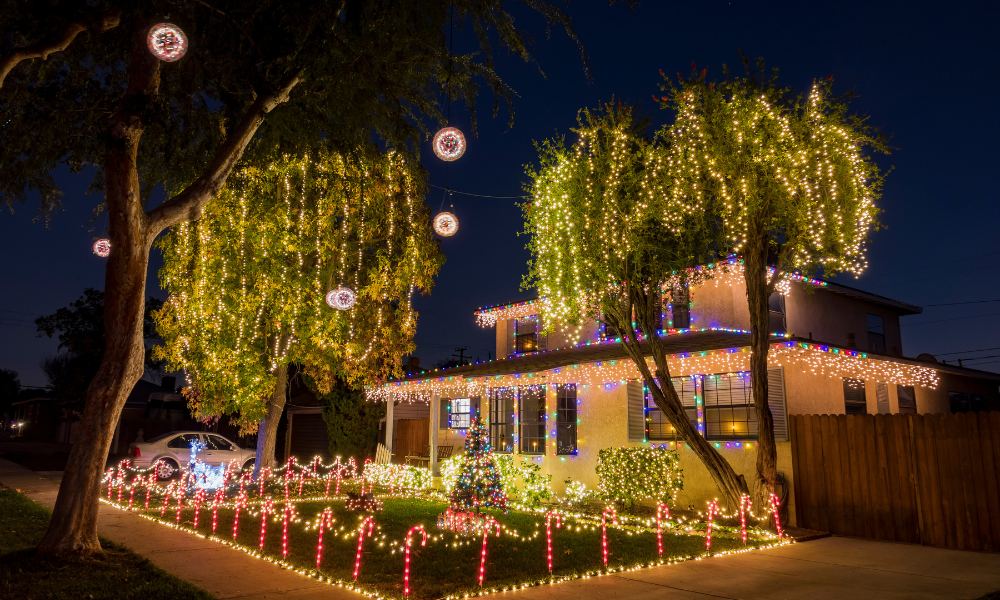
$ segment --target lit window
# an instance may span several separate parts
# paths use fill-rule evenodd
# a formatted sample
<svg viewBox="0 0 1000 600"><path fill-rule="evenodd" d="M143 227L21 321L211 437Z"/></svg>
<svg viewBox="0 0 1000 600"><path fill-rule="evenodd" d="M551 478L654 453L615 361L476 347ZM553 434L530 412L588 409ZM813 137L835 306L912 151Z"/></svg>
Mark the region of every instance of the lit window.
<svg viewBox="0 0 1000 600"><path fill-rule="evenodd" d="M452 429L468 429L471 421L471 400L468 398L458 398L451 400L451 411L449 417L449 427Z"/></svg>
<svg viewBox="0 0 1000 600"><path fill-rule="evenodd" d="M577 453L577 392L575 384L559 385L557 389L557 437L556 442L558 455L573 455Z"/></svg>
<svg viewBox="0 0 1000 600"><path fill-rule="evenodd" d="M646 418L646 439L657 441L676 441L678 437L676 430L663 412L655 403L650 392L646 390L645 396ZM670 379L675 391L679 397L691 424L697 429L697 412L695 399L696 391L696 380L690 377L678 377Z"/></svg>
<svg viewBox="0 0 1000 600"><path fill-rule="evenodd" d="M755 439L759 436L749 373L722 373L724 374L706 375L703 380L705 434L707 439L723 440L728 439Z"/></svg>
<svg viewBox="0 0 1000 600"><path fill-rule="evenodd" d="M513 442L514 400L514 391L509 388L490 389L489 396L489 416L490 440L495 452L508 453L513 452L514 447Z"/></svg>
<svg viewBox="0 0 1000 600"><path fill-rule="evenodd" d="M540 349L539 344L539 321L536 315L535 316L515 320L515 352L518 354L525 354L537 352Z"/></svg>
<svg viewBox="0 0 1000 600"><path fill-rule="evenodd" d="M544 454L545 436L545 388L541 386L519 387L519 400L520 450L521 454Z"/></svg>

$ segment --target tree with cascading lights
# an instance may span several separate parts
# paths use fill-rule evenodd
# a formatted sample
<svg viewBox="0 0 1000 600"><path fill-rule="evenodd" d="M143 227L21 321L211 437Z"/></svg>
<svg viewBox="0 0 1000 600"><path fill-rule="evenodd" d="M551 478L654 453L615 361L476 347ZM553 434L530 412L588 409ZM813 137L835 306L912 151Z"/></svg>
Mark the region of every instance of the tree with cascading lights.
<svg viewBox="0 0 1000 600"><path fill-rule="evenodd" d="M868 236L877 226L876 200L880 197L883 177L870 152L886 150L861 117L851 114L846 103L832 95L830 80L815 81L806 95L795 94L778 85L776 73L766 69L760 60L742 76L726 76L720 81L710 81L704 71L674 83L665 77L663 105L677 114L674 122L665 133L669 157L665 164L666 188L671 198L682 202L690 198L707 205L723 227L727 251L741 255L750 316L751 344L750 373L758 429L757 464L758 502L774 491L778 475L772 415L768 403L767 359L770 342L768 297L788 290L787 274L799 271L827 276L843 272L859 275L866 268Z"/></svg>
<svg viewBox="0 0 1000 600"><path fill-rule="evenodd" d="M486 424L478 417L473 417L468 430L465 445L465 452L461 459L461 464L457 481L450 494L450 505L454 510L478 512L485 508L494 508L506 510L508 501L490 443Z"/></svg>
<svg viewBox="0 0 1000 600"><path fill-rule="evenodd" d="M690 422L671 380L670 366L661 336L665 281L681 278L681 283L692 283L708 271L688 271L686 267L709 262L718 257L718 226L706 216L706 204L699 198L682 198L665 192L663 177L669 157L662 147L662 137L651 142L634 123L631 108L607 104L597 111L582 110L570 145L561 137L539 143L539 167L528 169L530 200L524 205L525 231L531 258L524 286L536 289L542 299L541 316L547 328L561 328L572 336L586 320L602 319L621 333L622 343L654 401L681 438L690 446L734 508L747 489L745 481Z"/></svg>
<svg viewBox="0 0 1000 600"><path fill-rule="evenodd" d="M377 136L396 147L412 146L434 122L444 122L443 101L459 97L473 104L484 82L500 99L511 100L513 92L494 69L492 48L498 43L526 61L532 60L521 23L502 0L428 0L417 2L350 0L217 0L198 2L104 0L100 2L0 0L0 105L4 135L0 150L0 202L9 203L39 196L47 210L58 204L60 191L52 175L62 166L76 171L91 165L109 220L110 251L105 276L105 350L100 367L86 391L78 441L71 449L48 530L38 548L43 553L100 552L96 526L100 480L116 425L128 395L142 374L144 297L151 243L169 228L199 217L243 157L262 161L277 150L299 153L315 145L333 142L346 149ZM152 26L169 18L184 33L186 55L165 63L149 49ZM543 0L523 0L529 11L578 42L569 19L559 6ZM452 54L446 34L450 17L477 33L481 51ZM161 203L154 202L156 190L177 190Z"/></svg>
<svg viewBox="0 0 1000 600"><path fill-rule="evenodd" d="M236 172L229 183L195 223L180 225L158 242L165 258L160 280L169 297L155 319L164 343L156 351L169 368L187 373L185 393L196 416L204 419L228 414L244 432L258 431L258 468L273 465L277 427L286 402L289 367L294 364L320 394L329 393L338 382L359 386L400 374L401 356L411 351L418 317L411 304L415 291L429 291L442 260L430 230L419 174L401 154L357 151L347 153L319 152L301 157L282 157L262 167L247 167ZM324 299L329 290L347 287L357 295L353 307L336 309Z"/></svg>

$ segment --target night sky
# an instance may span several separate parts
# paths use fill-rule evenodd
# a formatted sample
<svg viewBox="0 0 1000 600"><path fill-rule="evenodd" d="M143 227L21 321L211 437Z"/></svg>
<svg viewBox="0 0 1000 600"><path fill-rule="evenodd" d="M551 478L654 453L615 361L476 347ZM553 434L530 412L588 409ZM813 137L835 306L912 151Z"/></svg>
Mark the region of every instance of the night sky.
<svg viewBox="0 0 1000 600"><path fill-rule="evenodd" d="M837 91L855 92L854 111L870 116L872 124L889 137L894 152L882 162L892 167L881 204L884 229L873 236L869 270L860 280L843 280L847 284L926 307L922 315L903 318L904 352L908 355L988 349L960 356L986 356L966 365L1000 371L1000 290L997 276L998 170L1000 51L996 31L1000 10L988 3L952 3L921 7L914 3L803 3L785 6L740 2L666 2L646 0L634 10L594 0L580 0L568 6L592 62L593 78L588 82L582 71L575 46L557 31L547 40L536 19L524 15L544 77L533 67L508 56L498 56L498 69L517 90L514 127L508 130L506 114L491 120L487 100L481 110L478 138L470 136L468 153L457 163L440 163L425 146L424 160L432 184L483 195L514 196L522 194L523 166L533 160L532 141L561 132L574 124L577 109L614 97L637 107L658 126L666 119L649 97L658 91L659 71L687 73L692 61L718 75L721 63L738 64L741 51L780 68L784 85L805 90L813 77L834 76ZM18 370L24 385L45 385L40 361L57 350L54 341L36 336L33 320L76 299L85 287L103 286L103 261L90 254L91 240L104 232L105 220L91 217L97 199L84 194L88 179L63 174L64 205L46 228L39 220L37 204L16 206L14 214L0 214L0 236L7 251L0 265L0 367ZM492 331L477 329L472 314L478 306L531 297L519 289L526 262L520 212L515 200L454 195L446 199L461 220L461 232L441 244L447 259L432 295L419 299L418 353L424 366L448 358L458 345L474 358L487 359L493 351ZM453 124L468 130L468 111L456 105L453 110ZM442 190L432 189L426 201L434 212L442 203ZM151 294L162 295L156 282L156 257L149 281ZM463 33L456 38L456 50L472 43Z"/></svg>

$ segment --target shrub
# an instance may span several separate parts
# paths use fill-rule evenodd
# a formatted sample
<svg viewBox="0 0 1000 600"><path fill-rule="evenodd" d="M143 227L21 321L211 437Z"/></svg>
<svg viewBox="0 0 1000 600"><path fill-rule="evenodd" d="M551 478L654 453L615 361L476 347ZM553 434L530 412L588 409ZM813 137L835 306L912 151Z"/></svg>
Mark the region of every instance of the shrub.
<svg viewBox="0 0 1000 600"><path fill-rule="evenodd" d="M431 488L432 480L430 470L426 468L399 464L381 464L369 463L364 466L363 475L364 479L380 487L402 489L413 491L423 491Z"/></svg>
<svg viewBox="0 0 1000 600"><path fill-rule="evenodd" d="M578 507L582 506L592 499L593 494L583 482L570 479L565 480L565 492L563 496L563 502L567 505L573 507Z"/></svg>
<svg viewBox="0 0 1000 600"><path fill-rule="evenodd" d="M551 475L543 474L539 465L529 458L508 454L497 454L496 461L506 493L511 500L528 506L535 507L552 498Z"/></svg>
<svg viewBox="0 0 1000 600"><path fill-rule="evenodd" d="M683 486L682 473L677 452L663 447L649 446L651 447L630 447L608 448L600 450L598 457L597 473L599 480L599 494L603 500L625 508L633 508L637 503L648 500L668 502L672 503L676 496Z"/></svg>

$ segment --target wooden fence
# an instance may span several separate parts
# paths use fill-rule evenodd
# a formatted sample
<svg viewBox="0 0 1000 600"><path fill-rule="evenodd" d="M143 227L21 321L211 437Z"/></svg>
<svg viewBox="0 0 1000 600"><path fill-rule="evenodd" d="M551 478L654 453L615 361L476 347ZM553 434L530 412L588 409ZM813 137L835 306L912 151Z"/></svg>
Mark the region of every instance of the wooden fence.
<svg viewBox="0 0 1000 600"><path fill-rule="evenodd" d="M840 534L960 549L992 551L1000 550L1000 412L931 415L790 415L796 513L798 526Z"/></svg>

